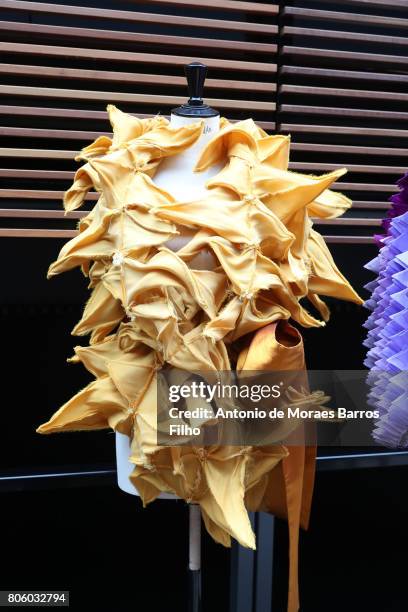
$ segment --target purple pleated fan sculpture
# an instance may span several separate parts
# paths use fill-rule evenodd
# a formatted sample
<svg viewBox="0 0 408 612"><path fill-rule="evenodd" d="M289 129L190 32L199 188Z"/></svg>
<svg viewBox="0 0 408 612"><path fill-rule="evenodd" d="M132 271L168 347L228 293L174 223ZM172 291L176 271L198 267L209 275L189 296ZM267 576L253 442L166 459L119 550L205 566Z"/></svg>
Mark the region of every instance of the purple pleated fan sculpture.
<svg viewBox="0 0 408 612"><path fill-rule="evenodd" d="M364 305L372 312L365 323L368 333L364 344L368 349L365 364L369 370L368 381L370 388L368 395L368 404L378 410L380 416L376 422L373 437L380 444L391 447L408 448L408 269L408 173L398 183L400 191L389 199L393 203L382 225L386 234L376 237L380 248L378 256L364 267L377 274L377 278L366 285L366 289L371 292L371 296Z"/></svg>

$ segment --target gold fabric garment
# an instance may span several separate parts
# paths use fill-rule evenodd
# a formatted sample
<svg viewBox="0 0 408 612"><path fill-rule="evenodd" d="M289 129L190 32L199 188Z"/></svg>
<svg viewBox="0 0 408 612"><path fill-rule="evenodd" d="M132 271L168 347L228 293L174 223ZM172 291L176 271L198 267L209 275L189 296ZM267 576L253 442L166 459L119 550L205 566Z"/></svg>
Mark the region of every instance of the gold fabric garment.
<svg viewBox="0 0 408 612"><path fill-rule="evenodd" d="M91 295L73 335L90 335L89 347L76 347L72 362L81 362L96 378L37 429L41 433L108 428L114 429L131 437L132 480L146 505L165 490L200 505L206 528L215 540L229 547L232 536L244 546L256 548L247 510L267 510L289 520L291 562L288 610L298 610L297 577L297 545L299 525L307 526L313 486L315 448L274 444L262 446L167 447L157 445L157 370L174 367L182 371L228 372L234 367L242 377L246 370L300 370L305 367L301 335L287 322L291 319L304 327L322 327L331 315L320 295L363 303L336 266L322 237L312 227L311 217L332 218L341 215L351 204L346 197L327 188L346 171L340 170L318 177L288 171L290 138L267 134L250 119L232 124L222 118L220 131L202 150L195 168L198 173L221 161L224 168L207 183L208 196L198 201L179 201L154 183L154 175L162 159L181 153L201 138L202 122L175 129L162 117L141 120L108 106L114 137L101 137L80 152L78 159L84 161L64 199L66 212L80 208L90 188L100 194L95 207L79 222L79 233L63 247L56 261L50 266L49 277L79 266L88 278ZM194 270L194 257L204 249L213 255L214 267L210 270ZM165 243L187 230L193 235L187 244L174 253ZM308 298L323 319L319 319L307 311L301 298Z"/></svg>

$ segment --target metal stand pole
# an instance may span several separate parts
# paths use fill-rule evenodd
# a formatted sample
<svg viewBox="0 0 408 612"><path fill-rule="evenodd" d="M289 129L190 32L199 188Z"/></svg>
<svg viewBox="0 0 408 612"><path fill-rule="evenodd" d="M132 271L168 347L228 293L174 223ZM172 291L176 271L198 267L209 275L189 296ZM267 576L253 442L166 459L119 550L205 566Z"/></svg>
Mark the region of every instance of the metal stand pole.
<svg viewBox="0 0 408 612"><path fill-rule="evenodd" d="M273 608L272 594L273 578L274 519L272 515L261 512L256 513L250 512L250 519L257 536L257 550L255 551L241 546L235 542L232 547L231 560L231 579L230 612L271 612Z"/></svg>
<svg viewBox="0 0 408 612"><path fill-rule="evenodd" d="M189 612L201 612L202 608L201 593L201 513L199 505L190 503L189 506L189 571L190 587Z"/></svg>
<svg viewBox="0 0 408 612"><path fill-rule="evenodd" d="M234 541L232 546L231 555L230 603L230 608L229 612L252 612L253 608L254 579L255 567L255 551L251 549L243 547ZM253 529L255 525L255 514L251 511L249 515Z"/></svg>

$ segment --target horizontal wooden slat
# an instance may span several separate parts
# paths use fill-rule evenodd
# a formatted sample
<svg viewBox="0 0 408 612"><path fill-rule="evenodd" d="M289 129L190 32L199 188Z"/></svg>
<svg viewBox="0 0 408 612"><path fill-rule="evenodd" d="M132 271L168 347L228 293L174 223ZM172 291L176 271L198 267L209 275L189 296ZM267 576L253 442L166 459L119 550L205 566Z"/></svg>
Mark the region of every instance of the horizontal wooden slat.
<svg viewBox="0 0 408 612"><path fill-rule="evenodd" d="M366 191L368 192L373 191L389 193L393 193L399 190L395 185L391 184L360 183L353 183L349 182L345 183L338 182L332 185L331 185L330 189L342 191Z"/></svg>
<svg viewBox="0 0 408 612"><path fill-rule="evenodd" d="M351 164L347 163L346 166L349 172L361 173L388 174L397 174L401 175L406 172L407 168L400 166L389 166L367 165ZM339 168L343 168L345 166L341 164L335 164L315 162L300 162L294 161L289 163L289 168L296 171L305 171L310 172L314 171L325 172L329 172Z"/></svg>
<svg viewBox="0 0 408 612"><path fill-rule="evenodd" d="M283 123L280 127L281 131L288 132L307 133L340 134L348 134L364 136L375 136L383 138L408 138L408 130L403 130L379 128L374 128L351 126L318 125L300 124L291 124Z"/></svg>
<svg viewBox="0 0 408 612"><path fill-rule="evenodd" d="M388 0L342 0L342 5L348 5L352 7L360 7L378 9L378 8L385 9L398 9L396 8L406 9L406 0L393 0L391 5ZM326 3L330 3L338 6L338 0L325 0Z"/></svg>
<svg viewBox="0 0 408 612"><path fill-rule="evenodd" d="M48 170L17 169L9 169L0 169L0 178L17 178L26 179L49 180L72 180L74 176L73 172L66 171Z"/></svg>
<svg viewBox="0 0 408 612"><path fill-rule="evenodd" d="M408 121L408 114L404 112L385 111L376 109L358 109L338 107L312 106L302 105L281 104L280 108L281 112L305 114L324 116L324 115L331 116L352 117L366 119L381 119L393 121L401 120Z"/></svg>
<svg viewBox="0 0 408 612"><path fill-rule="evenodd" d="M402 84L406 84L406 75L382 72L376 72L356 70L352 70L316 67L293 66L283 65L280 69L281 75L289 75L325 78L332 80L335 79L343 79L363 81L369 81L385 83Z"/></svg>
<svg viewBox="0 0 408 612"><path fill-rule="evenodd" d="M408 19L382 15L364 14L360 14L352 12L344 12L321 10L317 10L309 8L304 8L285 6L283 9L283 15L290 17L301 17L309 19L313 19L339 23L361 24L364 26L370 25L390 27L394 27L402 29L408 29ZM338 3L339 7L342 5Z"/></svg>
<svg viewBox="0 0 408 612"><path fill-rule="evenodd" d="M343 236L327 235L323 237L327 243L338 244L352 244L359 245L370 244L374 244L374 238L369 236Z"/></svg>
<svg viewBox="0 0 408 612"><path fill-rule="evenodd" d="M6 74L26 76L47 77L54 77L60 79L74 79L90 81L105 81L114 83L118 83L152 85L165 85L186 87L186 78L174 76L124 72L112 72L96 70L78 69L73 69L62 67L51 67L31 65L11 64L0 64L0 74ZM208 78L205 82L205 86L206 90L213 88L243 91L266 92L270 93L276 90L276 83L270 82L246 81L214 79Z"/></svg>
<svg viewBox="0 0 408 612"><path fill-rule="evenodd" d="M9 199L27 199L50 200L62 200L64 193L63 191L40 190L22 189L0 189L0 198ZM91 192L86 194L86 199L94 201L98 199L99 195L95 192Z"/></svg>
<svg viewBox="0 0 408 612"><path fill-rule="evenodd" d="M370 146L348 145L331 144L321 143L301 143L293 142L291 145L291 151L305 151L327 153L341 153L355 155L368 155L407 157L408 155L408 148L400 148L382 147Z"/></svg>
<svg viewBox="0 0 408 612"><path fill-rule="evenodd" d="M172 96L115 92L108 92L75 90L40 87L30 87L20 86L0 85L0 95L14 95L26 97L33 97L50 99L69 99L88 100L110 102L130 102L143 104L160 106L179 105L185 101L185 97L179 96ZM259 110L272 111L276 108L274 102L265 102L234 100L230 100L206 98L206 102L211 106L229 109L242 109L243 105L247 108L253 110Z"/></svg>
<svg viewBox="0 0 408 612"><path fill-rule="evenodd" d="M75 237L77 235L77 231L73 230L42 229L28 229L0 228L0 237L23 238L62 238L67 239Z"/></svg>
<svg viewBox="0 0 408 612"><path fill-rule="evenodd" d="M88 211L74 211L66 212L62 210L42 210L20 209L0 209L0 218L23 218L46 219L56 219L60 220L71 219L79 219L87 215Z"/></svg>
<svg viewBox="0 0 408 612"><path fill-rule="evenodd" d="M348 217L339 217L341 218L329 219L313 219L314 224L317 225L343 226L353 226L358 227L365 226L369 227L374 226L380 226L383 220L379 219L363 219Z"/></svg>
<svg viewBox="0 0 408 612"><path fill-rule="evenodd" d="M357 32L333 30L326 29L308 28L288 26L283 26L283 35L299 36L313 38L333 39L343 41L356 41L360 44L364 42L375 43L383 45L408 46L408 39L403 37L382 35L362 32Z"/></svg>
<svg viewBox="0 0 408 612"><path fill-rule="evenodd" d="M80 120L84 119L101 120L107 121L108 115L106 111L99 111L75 109L53 108L43 107L5 105L0 105L0 115L15 117L19 116L28 117L43 117L45 116L50 118L73 119ZM128 113L141 118L153 117L153 114L137 113L138 114Z"/></svg>
<svg viewBox="0 0 408 612"><path fill-rule="evenodd" d="M214 48L226 51L231 50L262 53L269 55L276 52L278 46L268 43L250 43L239 41L214 38L180 36L107 30L37 24L0 21L0 31L11 31L29 36L36 36L62 38L68 38L80 42L84 40L93 41L105 41L123 43L125 42L144 45L163 45L172 47L195 48ZM270 25L268 33L274 35L277 31L277 26ZM229 24L232 22L224 22Z"/></svg>
<svg viewBox="0 0 408 612"><path fill-rule="evenodd" d="M76 151L55 150L39 149L13 148L0 148L0 157L13 158L50 159L68 159L73 160L78 152Z"/></svg>
<svg viewBox="0 0 408 612"><path fill-rule="evenodd" d="M156 65L169 66L173 68L182 67L193 59L187 56L169 55L150 53L145 53L111 50L56 46L36 44L0 42L0 51L16 54L34 54L40 57L70 57L80 59L89 59L93 61L97 58L98 61L140 63L143 65ZM200 61L204 63L209 67L235 71L242 71L266 73L269 75L276 71L276 64L257 62L199 57Z"/></svg>
<svg viewBox="0 0 408 612"><path fill-rule="evenodd" d="M353 203L353 208L358 209L366 209L385 210L389 209L391 205L389 202L379 201L358 201L354 200Z"/></svg>
<svg viewBox="0 0 408 612"><path fill-rule="evenodd" d="M233 0L223 0L222 5L221 6L219 0L195 0L194 5L198 10L207 9L222 9L222 11L235 11L233 12L243 11L250 14L261 15L274 15L278 14L279 8L277 4L269 4L263 3ZM147 0L147 5L152 5L187 8L191 8L192 4L192 0Z"/></svg>
<svg viewBox="0 0 408 612"><path fill-rule="evenodd" d="M53 14L51 15L78 17L87 17L93 20L97 19L106 20L110 22L119 20L129 23L144 23L166 25L208 28L212 30L217 29L236 31L243 31L259 33L270 33L273 26L269 24L247 22L196 17L189 17L167 14L148 13L136 11L131 11L113 10L100 8L64 5L36 2L25 2L17 0L2 0L2 8L9 8L15 11L28 11L32 13Z"/></svg>
<svg viewBox="0 0 408 612"><path fill-rule="evenodd" d="M32 128L6 127L0 126L0 136L7 137L34 138L60 139L75 140L93 140L103 135L108 136L112 136L112 134L108 132L96 132L65 129L42 129Z"/></svg>
<svg viewBox="0 0 408 612"><path fill-rule="evenodd" d="M325 49L291 46L284 45L282 49L282 55L287 56L300 56L301 58L310 57L325 59L330 59L350 61L364 65L364 63L387 64L391 65L394 71L396 66L404 66L408 64L408 57L397 55L389 55L370 53L366 53L351 51L345 51Z"/></svg>
<svg viewBox="0 0 408 612"><path fill-rule="evenodd" d="M363 98L367 98L371 100L383 100L408 102L408 94L399 92L389 91L373 91L367 90L345 89L334 87L321 87L284 84L281 87L281 93L293 93L305 95L357 98L360 100Z"/></svg>

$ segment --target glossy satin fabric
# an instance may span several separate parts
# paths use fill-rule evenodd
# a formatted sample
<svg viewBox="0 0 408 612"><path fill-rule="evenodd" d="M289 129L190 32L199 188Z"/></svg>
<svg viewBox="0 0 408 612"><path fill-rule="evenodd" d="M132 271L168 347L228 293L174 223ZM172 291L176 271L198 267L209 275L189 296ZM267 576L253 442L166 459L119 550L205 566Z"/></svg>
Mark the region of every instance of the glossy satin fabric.
<svg viewBox="0 0 408 612"><path fill-rule="evenodd" d="M317 178L288 171L289 137L268 135L250 119L232 124L223 118L221 131L204 147L197 161L196 172L223 161L224 169L207 183L208 196L200 201L176 201L172 195L154 184L154 175L162 159L183 152L201 136L202 122L175 129L162 116L142 121L108 106L114 138L100 137L77 157L84 161L63 201L67 212L81 207L90 188L99 192L99 199L90 213L79 222L79 234L65 245L48 272L50 277L78 266L88 278L92 292L81 319L72 332L77 335L90 335L89 347L76 347L72 362L81 362L96 378L37 429L41 433L110 427L131 437L131 460L135 466L131 477L146 505L165 490L200 505L206 527L216 541L228 546L232 535L244 546L255 548L255 539L246 510L264 509L289 519L291 562L289 611L297 610L297 541L299 524L307 526L314 475L314 449L278 444L259 446L166 447L157 445L157 371L165 365L188 371L216 372L231 369L232 355L236 356L243 339L248 341L238 356L238 370L243 377L246 370L300 370L305 367L301 335L286 322L291 318L302 326L321 326L325 323L308 312L299 300L307 297L326 321L330 313L319 295L326 295L361 303L360 298L338 270L321 236L312 227L311 217L332 218L342 214L351 204L345 197L327 189L346 170L339 170ZM175 253L165 245L185 228L193 232L191 240ZM212 255L212 269L194 270L194 259L204 248ZM277 325L287 338L283 344L276 335Z"/></svg>
<svg viewBox="0 0 408 612"><path fill-rule="evenodd" d="M314 480L316 450L315 446L298 445L299 430L296 431L296 440L292 441L289 430L284 437L288 454L267 476L262 498L257 498L254 504L252 499L247 499L247 507L251 510L261 510L269 512L288 521L290 554L288 610L297 610L299 606L298 579L298 553L299 527L308 528ZM269 371L273 369L281 371L288 370L297 372L305 368L303 343L300 332L284 321L269 325L256 333L247 349L241 352L238 367L244 371Z"/></svg>

